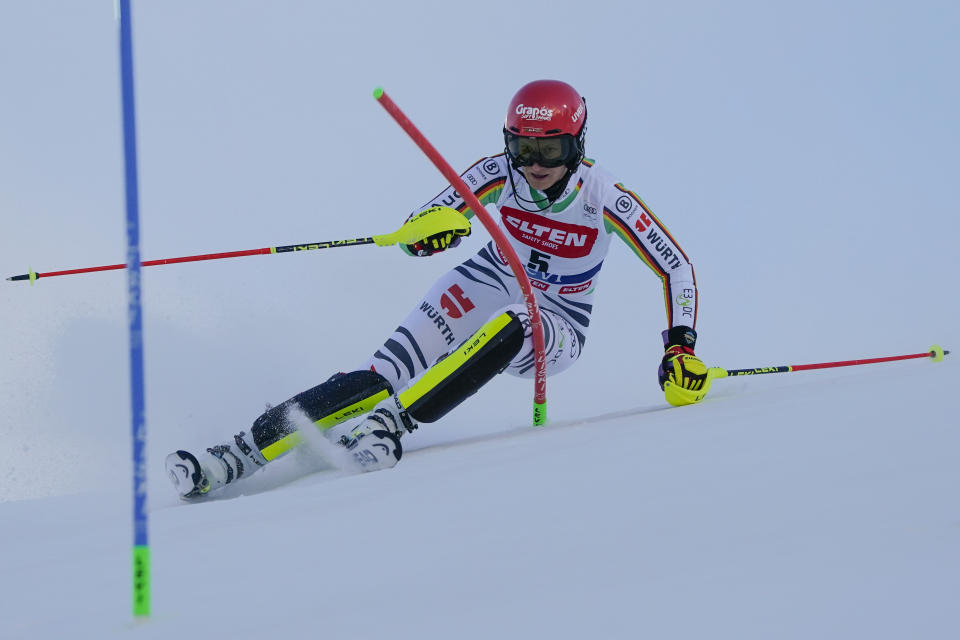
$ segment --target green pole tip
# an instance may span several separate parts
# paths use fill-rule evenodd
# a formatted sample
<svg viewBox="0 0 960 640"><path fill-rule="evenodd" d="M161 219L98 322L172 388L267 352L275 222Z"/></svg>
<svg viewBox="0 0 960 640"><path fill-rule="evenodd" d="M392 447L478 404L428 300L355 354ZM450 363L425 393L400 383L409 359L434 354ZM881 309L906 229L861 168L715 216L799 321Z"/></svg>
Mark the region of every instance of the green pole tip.
<svg viewBox="0 0 960 640"><path fill-rule="evenodd" d="M950 353L938 345L932 345L930 348L929 353L931 357L934 362L939 362L943 360L945 354Z"/></svg>
<svg viewBox="0 0 960 640"><path fill-rule="evenodd" d="M151 582L150 559L150 552L149 547L136 544L133 548L133 613L136 618L145 618L149 616L151 599L150 588Z"/></svg>
<svg viewBox="0 0 960 640"><path fill-rule="evenodd" d="M546 402L540 403L534 401L533 406L533 426L542 426L546 424L546 417L547 413Z"/></svg>
<svg viewBox="0 0 960 640"><path fill-rule="evenodd" d="M376 100L380 100L384 92L382 88L383 87L379 87L379 86L375 88L373 92L373 96Z"/></svg>

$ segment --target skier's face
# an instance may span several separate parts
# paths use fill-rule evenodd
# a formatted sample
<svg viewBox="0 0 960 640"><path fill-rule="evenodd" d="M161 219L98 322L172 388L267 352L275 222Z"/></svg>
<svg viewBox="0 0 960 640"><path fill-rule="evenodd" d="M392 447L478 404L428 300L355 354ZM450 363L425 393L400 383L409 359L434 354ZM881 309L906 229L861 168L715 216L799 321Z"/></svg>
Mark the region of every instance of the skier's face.
<svg viewBox="0 0 960 640"><path fill-rule="evenodd" d="M567 171L567 167L562 165L558 167L546 168L536 163L522 168L525 179L532 188L541 191L548 189L562 179Z"/></svg>

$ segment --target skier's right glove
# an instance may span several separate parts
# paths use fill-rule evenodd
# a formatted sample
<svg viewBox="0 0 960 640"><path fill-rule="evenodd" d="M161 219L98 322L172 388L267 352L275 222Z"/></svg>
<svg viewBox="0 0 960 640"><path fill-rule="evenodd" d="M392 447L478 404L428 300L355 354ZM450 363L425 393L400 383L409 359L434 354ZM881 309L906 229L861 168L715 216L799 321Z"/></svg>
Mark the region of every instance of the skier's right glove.
<svg viewBox="0 0 960 640"><path fill-rule="evenodd" d="M704 398L711 385L707 367L694 353L697 333L691 328L680 325L662 333L665 351L658 372L658 379L667 401L674 406L680 406L697 402Z"/></svg>
<svg viewBox="0 0 960 640"><path fill-rule="evenodd" d="M470 235L470 228L463 232L460 230L451 231L435 234L413 244L405 245L406 251L412 255L421 257L430 256L456 246L461 242L462 237Z"/></svg>
<svg viewBox="0 0 960 640"><path fill-rule="evenodd" d="M462 238L470 235L471 227L464 217L459 216L463 221L463 225L427 236L411 244L400 244L404 251L410 255L423 257L430 256L456 246L460 243ZM411 216L408 221L431 214L438 209L446 209L443 207L433 207ZM457 215L455 211L449 210L450 214Z"/></svg>

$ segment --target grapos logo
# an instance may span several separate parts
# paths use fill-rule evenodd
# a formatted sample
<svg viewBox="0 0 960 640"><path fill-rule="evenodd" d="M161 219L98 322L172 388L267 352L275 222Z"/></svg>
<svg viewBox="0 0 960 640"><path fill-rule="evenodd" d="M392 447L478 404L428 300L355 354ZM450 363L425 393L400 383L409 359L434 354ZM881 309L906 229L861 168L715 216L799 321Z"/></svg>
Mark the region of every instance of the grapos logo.
<svg viewBox="0 0 960 640"><path fill-rule="evenodd" d="M548 121L552 119L554 110L546 107L528 107L522 104L521 104L516 107L515 113L522 118L527 120Z"/></svg>

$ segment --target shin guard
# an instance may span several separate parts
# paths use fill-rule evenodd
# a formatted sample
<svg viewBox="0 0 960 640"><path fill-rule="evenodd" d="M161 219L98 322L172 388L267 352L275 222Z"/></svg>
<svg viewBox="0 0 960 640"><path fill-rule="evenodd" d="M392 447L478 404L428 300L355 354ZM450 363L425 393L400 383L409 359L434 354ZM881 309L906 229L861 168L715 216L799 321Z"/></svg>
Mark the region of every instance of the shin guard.
<svg viewBox="0 0 960 640"><path fill-rule="evenodd" d="M279 405L269 409L256 419L251 429L253 440L263 457L269 462L295 447L302 439L297 426L290 421L289 412L292 407L303 411L314 424L324 431L347 420L368 413L381 401L392 394L392 388L385 378L368 369L346 373L338 373L325 382L299 394Z"/></svg>
<svg viewBox="0 0 960 640"><path fill-rule="evenodd" d="M424 373L422 377L398 396L400 403L415 421L429 423L437 420L468 398L497 374L503 371L522 348L524 340L524 331L522 323L513 312L507 311L489 321L455 350Z"/></svg>

